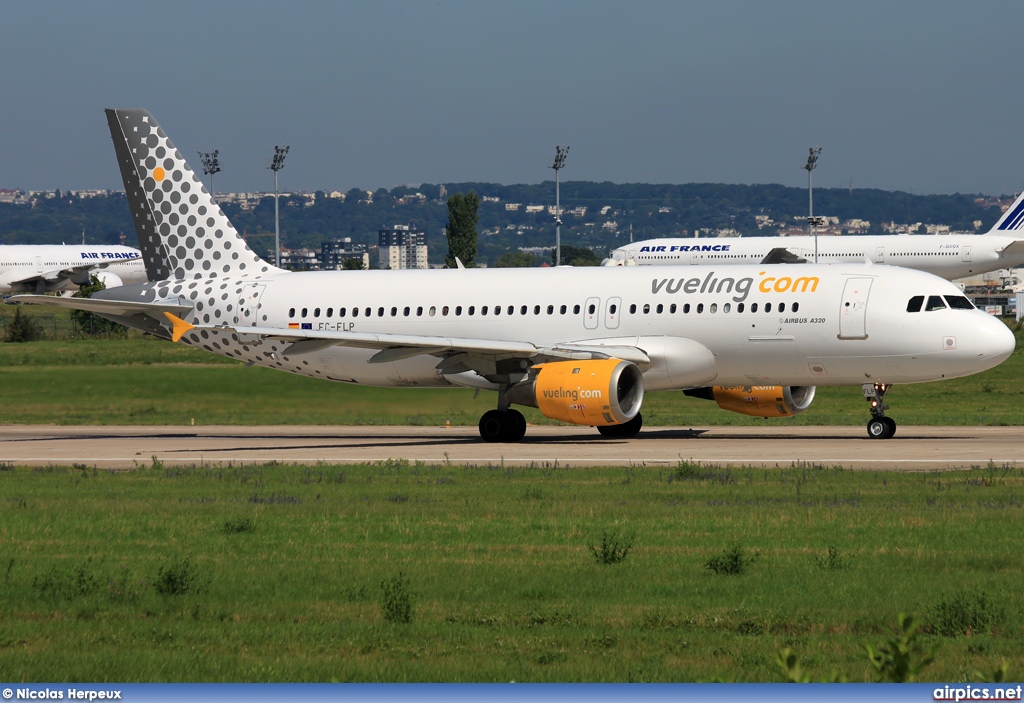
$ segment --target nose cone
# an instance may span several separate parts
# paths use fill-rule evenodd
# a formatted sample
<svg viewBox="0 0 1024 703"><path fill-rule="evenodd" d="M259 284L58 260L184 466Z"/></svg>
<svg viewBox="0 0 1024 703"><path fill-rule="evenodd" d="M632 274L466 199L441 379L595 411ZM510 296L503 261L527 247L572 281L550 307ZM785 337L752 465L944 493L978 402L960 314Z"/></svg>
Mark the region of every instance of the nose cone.
<svg viewBox="0 0 1024 703"><path fill-rule="evenodd" d="M1001 320L987 315L988 319L977 329L975 340L975 348L979 358L989 363L990 368L997 365L1009 357L1015 349L1015 336Z"/></svg>

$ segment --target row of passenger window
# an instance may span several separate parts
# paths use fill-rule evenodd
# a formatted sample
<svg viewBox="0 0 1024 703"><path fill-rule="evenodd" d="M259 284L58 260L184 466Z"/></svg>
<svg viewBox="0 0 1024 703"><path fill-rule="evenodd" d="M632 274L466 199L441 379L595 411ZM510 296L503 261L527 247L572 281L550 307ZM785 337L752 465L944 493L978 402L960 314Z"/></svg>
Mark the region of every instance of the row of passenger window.
<svg viewBox="0 0 1024 703"><path fill-rule="evenodd" d="M924 311L931 311L949 308L969 310L976 309L967 297L963 296L945 295L947 296L932 295L927 297L927 304L924 295L913 296L908 302L907 312L912 313L920 312L923 306Z"/></svg>
<svg viewBox="0 0 1024 703"><path fill-rule="evenodd" d="M637 314L638 310L644 314L662 314L666 312L676 314L681 308L682 314L689 314L693 308L697 314L705 313L705 303L697 303L692 309L690 303L685 303L680 307L673 303L667 306L663 304L652 305L646 304L639 308L636 304L631 304L628 310L630 314ZM510 305L506 309L501 306L483 306L478 309L476 306L468 306L465 311L468 316L480 315L486 317L489 313L495 316L505 314L510 316L516 314L516 306ZM337 318L349 317L373 317L374 309L370 307L361 308L357 307L348 308L342 307L337 309ZM335 310L332 306L323 310L318 307L312 310L312 318L320 318L322 313L325 318L334 318ZM556 310L555 305L547 305L545 309L540 305L534 305L531 312L535 315L541 315L543 310L548 315L554 315ZM300 318L310 317L310 308L289 308L289 318L295 318L297 313ZM722 313L732 313L733 304L726 302L721 307ZM719 303L712 303L706 307L709 313L718 313ZM776 309L778 313L784 313L788 310L786 302L779 302ZM413 314L411 307L406 306L401 309L401 316L408 317ZM384 307L377 307L376 312L377 317L386 317L388 310ZM743 302L735 304L736 313L744 313L747 308ZM530 314L530 306L522 305L519 309L519 314L524 316ZM768 302L763 305L763 312L770 314L773 310L773 303ZM390 308L390 317L399 317L400 308L394 306ZM441 316L448 316L451 312L450 306L442 306L440 312ZM607 311L613 315L619 312L617 304L610 304ZM438 313L436 306L431 306L426 311L427 315L433 317ZM568 306L562 305L557 308L558 314L565 315L569 312ZM424 306L417 306L415 310L415 316L422 317L425 311ZM750 303L749 309L750 313L758 313L759 303ZM461 316L464 311L463 306L454 306L454 316ZM582 307L577 304L572 307L572 315L579 315ZM596 311L596 304L588 304L587 313L593 315ZM789 310L794 313L799 311L799 302L793 302Z"/></svg>

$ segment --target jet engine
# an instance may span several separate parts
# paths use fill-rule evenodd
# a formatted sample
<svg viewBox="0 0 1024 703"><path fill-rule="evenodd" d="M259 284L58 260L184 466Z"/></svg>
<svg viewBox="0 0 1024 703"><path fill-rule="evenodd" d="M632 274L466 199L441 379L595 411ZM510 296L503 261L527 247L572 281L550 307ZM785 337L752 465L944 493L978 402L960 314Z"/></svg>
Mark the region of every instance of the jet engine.
<svg viewBox="0 0 1024 703"><path fill-rule="evenodd" d="M814 399L816 386L716 386L683 391L685 395L715 401L723 409L746 415L770 418L792 416L807 410Z"/></svg>
<svg viewBox="0 0 1024 703"><path fill-rule="evenodd" d="M537 408L547 417L578 425L597 426L618 425L632 420L639 413L644 393L643 377L639 368L633 363L617 359L599 359L595 360L550 362L532 367L526 379L506 391L505 396L508 402Z"/></svg>
<svg viewBox="0 0 1024 703"><path fill-rule="evenodd" d="M101 270L97 271L94 271L91 275L98 279L108 289L121 286L123 283L122 279L117 275L109 271Z"/></svg>

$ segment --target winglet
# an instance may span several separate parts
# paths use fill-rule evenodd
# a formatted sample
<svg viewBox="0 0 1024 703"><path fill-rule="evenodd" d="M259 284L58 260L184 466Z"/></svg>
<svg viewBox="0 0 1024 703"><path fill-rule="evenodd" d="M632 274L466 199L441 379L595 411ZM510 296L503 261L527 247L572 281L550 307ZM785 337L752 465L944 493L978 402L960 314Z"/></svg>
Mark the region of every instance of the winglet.
<svg viewBox="0 0 1024 703"><path fill-rule="evenodd" d="M173 328L171 337L173 342L178 342L183 335L194 329L195 325L193 325L176 316L169 312L164 312L164 314L172 324Z"/></svg>

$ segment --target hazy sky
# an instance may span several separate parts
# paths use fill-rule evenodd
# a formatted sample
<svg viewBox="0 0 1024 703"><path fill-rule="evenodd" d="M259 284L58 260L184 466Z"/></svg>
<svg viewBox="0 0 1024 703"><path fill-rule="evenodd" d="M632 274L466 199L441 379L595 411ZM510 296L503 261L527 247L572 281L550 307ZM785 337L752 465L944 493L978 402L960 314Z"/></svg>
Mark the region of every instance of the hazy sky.
<svg viewBox="0 0 1024 703"><path fill-rule="evenodd" d="M47 2L5 2L0 11L0 188L122 188L103 112L104 107L143 107L151 111L197 171L196 149L222 151L217 191L273 190L269 161L275 142L292 145L281 178L282 191L389 187L404 183L478 181L534 183L549 179L555 144L571 145L563 180L671 183L701 182L806 184L803 166L809 145L823 146L814 184L899 189L922 193L1010 193L1024 188L1024 90L1022 86L1024 3L1015 1L829 2L599 2L588 0L429 2Z"/></svg>

